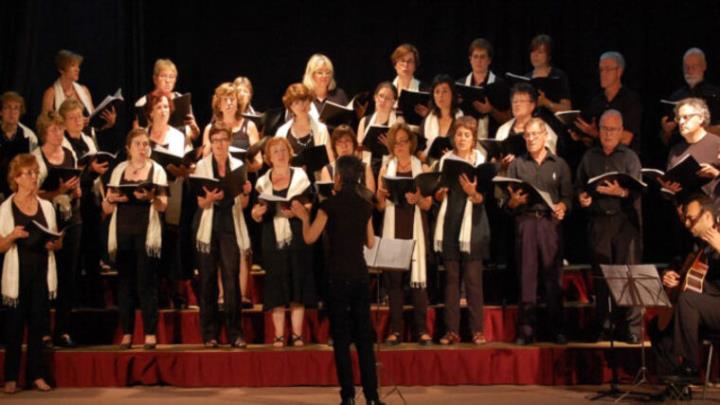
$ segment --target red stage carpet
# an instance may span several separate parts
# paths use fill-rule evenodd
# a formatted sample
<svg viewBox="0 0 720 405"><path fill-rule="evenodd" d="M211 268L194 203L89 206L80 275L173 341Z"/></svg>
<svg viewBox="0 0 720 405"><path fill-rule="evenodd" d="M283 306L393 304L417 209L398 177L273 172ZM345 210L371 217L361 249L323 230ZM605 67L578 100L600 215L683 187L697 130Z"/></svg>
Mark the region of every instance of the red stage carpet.
<svg viewBox="0 0 720 405"><path fill-rule="evenodd" d="M49 355L52 379L57 387L125 386L138 384L151 385L161 384L182 387L231 387L296 386L300 385L319 386L337 385L331 347L316 345L303 348L273 349L266 346L255 346L247 350L205 350L196 345L161 346L155 353L140 350L118 351L113 347L96 347L74 350L59 350ZM380 372L383 385L395 384L409 386L417 385L504 384L565 385L606 383L611 376L607 361L610 352L606 344L572 344L567 346L543 345L524 347L500 343L493 343L480 347L464 344L448 348L437 346L421 348L413 344L407 344L391 349L383 347L379 357L384 365ZM621 374L626 380L633 376L639 364L639 348L622 345L617 350Z"/></svg>

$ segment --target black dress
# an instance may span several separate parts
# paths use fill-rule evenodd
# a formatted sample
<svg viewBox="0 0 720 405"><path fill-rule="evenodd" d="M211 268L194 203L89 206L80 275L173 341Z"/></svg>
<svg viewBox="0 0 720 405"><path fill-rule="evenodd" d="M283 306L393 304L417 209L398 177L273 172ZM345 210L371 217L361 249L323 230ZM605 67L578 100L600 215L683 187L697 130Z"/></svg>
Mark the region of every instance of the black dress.
<svg viewBox="0 0 720 405"><path fill-rule="evenodd" d="M47 222L39 204L36 215L28 216L21 212L13 202L12 207L12 213L15 226L24 226L30 233L28 238L17 240L19 275L18 306L7 308L5 325L6 331L6 349L4 369L4 381L18 381L21 348L25 326L28 325L27 376L29 381L45 377L42 365L42 337L47 331L47 315L49 311L47 276L48 270L48 253L38 232L34 232L31 224L33 220L47 227Z"/></svg>
<svg viewBox="0 0 720 405"><path fill-rule="evenodd" d="M263 218L262 227L262 251L264 266L267 272L264 282L263 297L263 305L266 310L292 303L299 303L311 307L317 305L317 298L314 271L313 246L305 244L302 234L302 222L296 218L289 219L292 235L292 241L280 250L277 245L273 223L276 208L271 205ZM283 197L287 195L288 189L272 190L274 195ZM292 176L296 175L296 169L292 169Z"/></svg>

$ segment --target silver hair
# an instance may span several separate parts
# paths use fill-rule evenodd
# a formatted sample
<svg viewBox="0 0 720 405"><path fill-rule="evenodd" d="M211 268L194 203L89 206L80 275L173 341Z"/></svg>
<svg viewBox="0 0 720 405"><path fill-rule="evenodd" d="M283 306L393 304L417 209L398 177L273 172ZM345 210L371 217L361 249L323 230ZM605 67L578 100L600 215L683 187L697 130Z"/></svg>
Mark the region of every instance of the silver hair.
<svg viewBox="0 0 720 405"><path fill-rule="evenodd" d="M613 116L617 116L620 120L622 126L623 123L623 119L622 114L619 110L613 109L607 109L600 117L599 122L603 122L601 121L606 117Z"/></svg>
<svg viewBox="0 0 720 405"><path fill-rule="evenodd" d="M608 51L601 54L601 55L599 59L601 61L605 59L611 59L615 60L619 67L624 70L626 65L625 60L622 54L616 51Z"/></svg>
<svg viewBox="0 0 720 405"><path fill-rule="evenodd" d="M705 54L703 50L697 47L694 47L690 48L684 53L683 58L683 62L688 56L692 55L696 55L699 56L702 60L705 65L707 63Z"/></svg>

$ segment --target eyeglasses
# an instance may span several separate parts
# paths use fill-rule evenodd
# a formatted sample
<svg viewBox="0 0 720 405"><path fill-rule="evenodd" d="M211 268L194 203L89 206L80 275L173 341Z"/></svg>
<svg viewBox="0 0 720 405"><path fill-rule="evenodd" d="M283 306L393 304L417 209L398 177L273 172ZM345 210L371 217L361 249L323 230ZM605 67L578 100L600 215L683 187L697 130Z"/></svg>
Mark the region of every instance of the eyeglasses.
<svg viewBox="0 0 720 405"><path fill-rule="evenodd" d="M600 131L609 132L618 132L622 131L622 128L620 127L614 127L602 126L602 125L599 127Z"/></svg>
<svg viewBox="0 0 720 405"><path fill-rule="evenodd" d="M20 175L31 177L35 177L39 176L39 171L37 170L24 170L26 171L21 171Z"/></svg>
<svg viewBox="0 0 720 405"><path fill-rule="evenodd" d="M699 117L702 115L698 113L693 113L689 114L679 115L675 117L675 121L679 123L682 122L686 122L690 120L694 117Z"/></svg>

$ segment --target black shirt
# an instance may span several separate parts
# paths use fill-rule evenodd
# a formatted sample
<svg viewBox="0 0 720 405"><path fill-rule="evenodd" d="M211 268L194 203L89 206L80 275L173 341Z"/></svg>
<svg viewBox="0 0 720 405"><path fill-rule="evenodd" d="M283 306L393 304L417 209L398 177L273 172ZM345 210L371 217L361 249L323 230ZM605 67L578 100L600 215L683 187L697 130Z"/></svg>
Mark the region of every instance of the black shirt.
<svg viewBox="0 0 720 405"><path fill-rule="evenodd" d="M214 203L213 212L213 232L235 233L233 214L234 197L227 192L222 199ZM217 163L214 157L212 158L213 177L219 180L227 188L232 177L229 175L231 171L229 158L226 162L226 171L225 176L220 176Z"/></svg>
<svg viewBox="0 0 720 405"><path fill-rule="evenodd" d="M371 203L360 196L355 188L345 187L339 192L321 203L319 209L327 213L328 219L325 229L329 246L328 258L330 279L339 281L360 280L368 277L367 267L365 262L363 248L367 239L367 225L373 210Z"/></svg>
<svg viewBox="0 0 720 405"><path fill-rule="evenodd" d="M330 101L337 104L344 105L348 104L349 100L344 90L336 87L335 89L328 91L327 95L325 99L321 101L317 98L313 98L313 103L319 115L326 101Z"/></svg>
<svg viewBox="0 0 720 405"><path fill-rule="evenodd" d="M625 145L619 144L609 156L605 154L600 146L595 147L588 150L583 157L579 165L576 178L576 187L579 192L584 191L588 180L602 174L613 171L630 175L638 179L641 179L641 164L637 154ZM617 213L630 206L634 196L631 190L631 198L626 198L622 199L618 197L596 194L592 195L592 203L589 208L591 213L603 215L611 215Z"/></svg>
<svg viewBox="0 0 720 405"><path fill-rule="evenodd" d="M679 161L689 154L693 156L699 163L706 163L716 165L720 164L720 137L713 134L707 133L701 140L691 145L683 138L676 144L671 149L668 156L667 164L667 168L673 166ZM703 191L711 196L720 180L715 179L703 187Z"/></svg>
<svg viewBox="0 0 720 405"><path fill-rule="evenodd" d="M512 161L507 172L508 177L516 178L528 183L541 190L549 193L552 200L555 204L562 202L569 210L572 205L573 190L572 186L570 169L564 160L548 151L546 156L539 165L528 153L523 154ZM532 205L526 204L517 208L515 211L519 213L526 211L545 211L549 209L546 205L539 202Z"/></svg>
<svg viewBox="0 0 720 405"><path fill-rule="evenodd" d="M6 197L12 194L7 181L7 174L9 170L9 163L17 155L30 152L30 140L25 137L23 127L17 126L16 132L9 138L0 130L0 174L0 193L4 194Z"/></svg>
<svg viewBox="0 0 720 405"><path fill-rule="evenodd" d="M547 78L551 79L555 79L559 81L558 92L557 94L545 94L547 98L551 101L556 103L563 99L571 99L570 90L569 79L566 73L563 71L552 66ZM530 71L526 76L532 78L533 71Z"/></svg>
<svg viewBox="0 0 720 405"><path fill-rule="evenodd" d="M638 94L623 85L612 101L608 100L604 92L601 92L592 99L587 109L583 112L583 117L591 120L595 119L598 126L601 115L606 111L610 109L618 110L622 115L624 129L633 133L633 138L630 145L631 149L639 155L641 147L641 132L642 106L640 98Z"/></svg>

